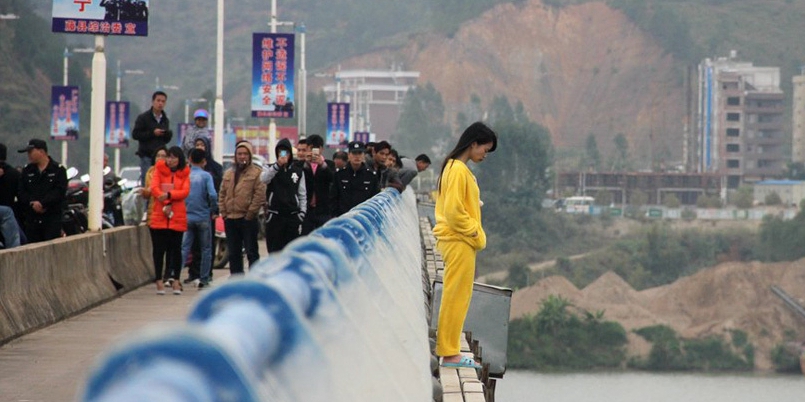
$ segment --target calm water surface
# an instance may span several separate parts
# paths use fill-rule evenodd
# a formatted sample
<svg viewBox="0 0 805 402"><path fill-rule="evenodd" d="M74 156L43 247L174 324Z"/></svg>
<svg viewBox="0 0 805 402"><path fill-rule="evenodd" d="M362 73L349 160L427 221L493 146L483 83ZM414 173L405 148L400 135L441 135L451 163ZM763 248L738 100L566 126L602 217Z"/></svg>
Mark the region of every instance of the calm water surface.
<svg viewBox="0 0 805 402"><path fill-rule="evenodd" d="M628 373L545 374L525 371L513 371L509 370L503 379L498 381L496 389L496 402L700 402L805 402L805 375L745 375L674 374Z"/></svg>

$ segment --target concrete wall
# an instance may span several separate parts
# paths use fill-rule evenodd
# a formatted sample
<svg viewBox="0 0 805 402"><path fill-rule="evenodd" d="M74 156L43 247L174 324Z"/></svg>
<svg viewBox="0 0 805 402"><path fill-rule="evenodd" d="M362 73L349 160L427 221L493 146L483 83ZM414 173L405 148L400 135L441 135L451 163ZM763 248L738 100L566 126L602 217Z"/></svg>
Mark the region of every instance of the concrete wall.
<svg viewBox="0 0 805 402"><path fill-rule="evenodd" d="M83 234L25 246L13 249L0 251L0 345L31 331L54 323L101 303L122 293L133 289L151 280L153 269L150 240L147 227L118 227L103 233ZM104 255L104 242L108 251Z"/></svg>

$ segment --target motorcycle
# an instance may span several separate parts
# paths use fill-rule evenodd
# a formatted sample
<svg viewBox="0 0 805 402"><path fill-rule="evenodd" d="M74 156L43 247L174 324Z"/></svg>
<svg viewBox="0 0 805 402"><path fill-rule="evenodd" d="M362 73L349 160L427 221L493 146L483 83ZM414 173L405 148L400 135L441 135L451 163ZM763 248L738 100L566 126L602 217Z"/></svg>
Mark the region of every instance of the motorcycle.
<svg viewBox="0 0 805 402"><path fill-rule="evenodd" d="M87 211L88 197L88 186L82 179L75 179L79 172L75 167L71 167L67 170L68 186L66 194L66 201L67 205L62 215L62 231L68 236L86 232L88 227Z"/></svg>
<svg viewBox="0 0 805 402"><path fill-rule="evenodd" d="M77 168L72 167L67 170L68 182L68 187L66 195L67 206L62 215L62 230L67 236L83 233L88 230L88 210L87 212L90 175L86 174L77 179L78 172ZM102 230L123 225L122 209L120 202L123 185L126 180L122 179L116 182L112 180L105 180L104 187L104 205L101 222ZM108 166L104 170L104 174L108 174L112 170Z"/></svg>

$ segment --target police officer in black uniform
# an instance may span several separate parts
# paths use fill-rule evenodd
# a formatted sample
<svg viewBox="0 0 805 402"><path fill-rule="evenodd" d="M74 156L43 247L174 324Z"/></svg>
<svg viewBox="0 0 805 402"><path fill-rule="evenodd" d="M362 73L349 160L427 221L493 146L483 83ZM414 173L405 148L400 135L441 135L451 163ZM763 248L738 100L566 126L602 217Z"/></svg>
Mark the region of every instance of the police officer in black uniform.
<svg viewBox="0 0 805 402"><path fill-rule="evenodd" d="M17 151L21 153L27 152L29 163L22 171L18 196L19 203L25 214L25 233L30 243L50 240L61 236L61 219L68 182L65 168L56 162L48 155L46 142L39 139L31 139L26 147Z"/></svg>
<svg viewBox="0 0 805 402"><path fill-rule="evenodd" d="M352 208L376 195L379 191L379 179L377 175L368 169L364 161L365 145L361 142L353 141L348 144L349 158L347 166L337 172L334 177L330 204L333 216L339 216L348 211Z"/></svg>

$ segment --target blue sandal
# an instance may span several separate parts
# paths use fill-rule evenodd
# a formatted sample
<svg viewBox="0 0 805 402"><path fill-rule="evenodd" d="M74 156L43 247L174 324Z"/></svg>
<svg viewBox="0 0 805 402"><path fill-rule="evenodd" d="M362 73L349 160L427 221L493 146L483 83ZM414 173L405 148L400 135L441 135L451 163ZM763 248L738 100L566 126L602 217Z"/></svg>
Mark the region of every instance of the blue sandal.
<svg viewBox="0 0 805 402"><path fill-rule="evenodd" d="M459 362L442 362L441 367L458 368L469 368L480 369L483 367L476 363L471 357L463 356Z"/></svg>

